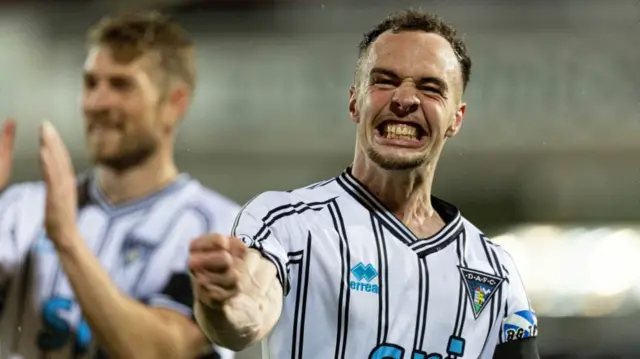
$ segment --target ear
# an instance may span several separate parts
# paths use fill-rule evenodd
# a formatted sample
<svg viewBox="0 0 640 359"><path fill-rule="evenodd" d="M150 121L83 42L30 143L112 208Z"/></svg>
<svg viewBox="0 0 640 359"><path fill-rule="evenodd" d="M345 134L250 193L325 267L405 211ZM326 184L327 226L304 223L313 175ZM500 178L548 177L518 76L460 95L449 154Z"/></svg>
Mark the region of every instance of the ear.
<svg viewBox="0 0 640 359"><path fill-rule="evenodd" d="M462 125L465 116L466 110L466 103L462 103L458 109L455 114L453 123L450 126L447 130L445 134L446 137L450 138L455 136L459 131Z"/></svg>
<svg viewBox="0 0 640 359"><path fill-rule="evenodd" d="M177 84L172 87L168 95L168 101L170 106L173 110L176 121L180 120L186 113L191 101L191 89L185 84Z"/></svg>
<svg viewBox="0 0 640 359"><path fill-rule="evenodd" d="M351 86L350 89L349 94L350 94L348 107L349 105L349 111L351 119L356 123L359 123L360 119L359 117L359 113L357 105L357 92L355 86Z"/></svg>

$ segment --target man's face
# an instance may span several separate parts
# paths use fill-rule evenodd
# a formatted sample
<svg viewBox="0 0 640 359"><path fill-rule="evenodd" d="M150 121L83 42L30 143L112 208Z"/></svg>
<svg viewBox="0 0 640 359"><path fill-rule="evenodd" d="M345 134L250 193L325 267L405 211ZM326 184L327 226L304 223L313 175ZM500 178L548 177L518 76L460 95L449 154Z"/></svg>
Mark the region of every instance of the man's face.
<svg viewBox="0 0 640 359"><path fill-rule="evenodd" d="M351 91L350 106L351 117L357 124L357 138L358 150L363 151L375 163L386 170L403 170L415 168L431 162L437 161L447 138L455 135L461 126L466 106L461 103L462 83L459 62L450 44L442 37L436 34L419 31L404 31L399 33L385 32L373 43L361 62L356 83Z"/></svg>
<svg viewBox="0 0 640 359"><path fill-rule="evenodd" d="M154 154L163 138L161 95L157 82L153 81L150 74L153 67L151 60L147 54L126 64L115 61L110 48L99 46L90 50L84 66L84 84L82 100L82 106L85 122L86 139L90 156L95 162L118 170L122 170L141 163Z"/></svg>

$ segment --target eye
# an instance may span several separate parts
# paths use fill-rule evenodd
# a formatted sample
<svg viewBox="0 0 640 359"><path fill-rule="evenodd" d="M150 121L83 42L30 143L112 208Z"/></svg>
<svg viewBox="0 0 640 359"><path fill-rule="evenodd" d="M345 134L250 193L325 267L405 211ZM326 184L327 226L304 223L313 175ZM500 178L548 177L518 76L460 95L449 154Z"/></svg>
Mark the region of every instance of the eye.
<svg viewBox="0 0 640 359"><path fill-rule="evenodd" d="M97 83L96 79L92 76L85 76L83 80L84 86L87 89L94 89L97 84Z"/></svg>
<svg viewBox="0 0 640 359"><path fill-rule="evenodd" d="M131 91L134 87L134 86L133 82L129 79L125 78L115 77L110 80L110 85L116 90L122 92L127 92Z"/></svg>
<svg viewBox="0 0 640 359"><path fill-rule="evenodd" d="M391 79L387 78L375 78L373 79L372 80L372 84L382 87L395 87L397 86L397 82Z"/></svg>
<svg viewBox="0 0 640 359"><path fill-rule="evenodd" d="M442 91L438 88L431 86L421 86L420 89L420 91L434 93L438 94L442 94Z"/></svg>

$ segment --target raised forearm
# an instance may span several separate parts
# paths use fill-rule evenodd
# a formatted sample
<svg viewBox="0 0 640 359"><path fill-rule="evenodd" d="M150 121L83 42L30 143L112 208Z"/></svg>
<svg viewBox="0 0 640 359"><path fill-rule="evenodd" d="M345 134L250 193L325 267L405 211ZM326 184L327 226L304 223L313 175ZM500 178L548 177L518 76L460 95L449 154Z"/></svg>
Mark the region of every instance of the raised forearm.
<svg viewBox="0 0 640 359"><path fill-rule="evenodd" d="M84 316L100 345L114 358L134 359L139 358L182 358L184 350L176 339L177 335L171 326L165 325L161 317L151 309L121 293L100 263L78 234L72 234L75 238L69 241L70 245L64 248L57 248L61 264L69 279Z"/></svg>
<svg viewBox="0 0 640 359"><path fill-rule="evenodd" d="M269 333L278 320L281 312L283 302L282 287L276 277L275 269L271 263L265 260L256 252L250 252L246 260L258 262L253 271L246 273L241 280L240 291L236 296L224 303L223 307L215 308L209 307L197 300L194 306L195 316L200 328L210 340L222 346L237 351L244 349L248 346L261 340Z"/></svg>

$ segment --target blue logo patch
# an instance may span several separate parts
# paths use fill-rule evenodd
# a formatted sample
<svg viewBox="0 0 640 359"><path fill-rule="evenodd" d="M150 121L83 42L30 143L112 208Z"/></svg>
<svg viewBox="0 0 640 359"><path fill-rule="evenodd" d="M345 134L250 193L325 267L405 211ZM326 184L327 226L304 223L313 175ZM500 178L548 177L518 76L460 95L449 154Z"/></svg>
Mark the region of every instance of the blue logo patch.
<svg viewBox="0 0 640 359"><path fill-rule="evenodd" d="M503 339L505 342L510 341L536 337L538 329L537 326L537 317L534 311L527 310L521 310L510 315L504 320L502 328Z"/></svg>
<svg viewBox="0 0 640 359"><path fill-rule="evenodd" d="M352 276L355 280L350 280L350 287L352 290L366 292L375 293L379 293L379 288L378 284L374 283L369 283L378 277L378 273L376 269L370 264L365 264L361 262L351 268L351 272Z"/></svg>
<svg viewBox="0 0 640 359"><path fill-rule="evenodd" d="M35 241L34 246L34 250L39 253L51 253L55 251L55 247L51 241L48 237L45 230L42 230Z"/></svg>

